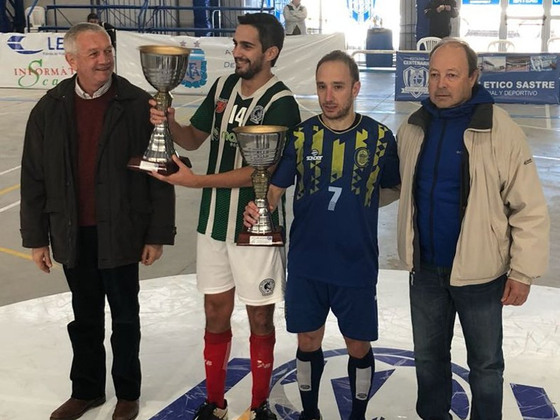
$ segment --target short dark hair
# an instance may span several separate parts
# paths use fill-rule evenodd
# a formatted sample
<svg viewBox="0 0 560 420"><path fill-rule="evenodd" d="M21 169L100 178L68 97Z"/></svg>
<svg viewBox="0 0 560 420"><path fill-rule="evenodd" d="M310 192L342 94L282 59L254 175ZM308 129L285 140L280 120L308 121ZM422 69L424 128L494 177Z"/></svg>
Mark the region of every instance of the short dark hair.
<svg viewBox="0 0 560 420"><path fill-rule="evenodd" d="M94 20L92 19L99 20L99 18L97 14L95 13L91 13L87 15L87 21Z"/></svg>
<svg viewBox="0 0 560 420"><path fill-rule="evenodd" d="M238 16L238 22L242 25L250 25L256 28L259 34L259 40L262 46L262 51L264 52L269 48L273 46L277 47L279 51L278 56L270 64L274 66L283 47L285 35L283 26L274 15L267 13L249 13L247 14Z"/></svg>
<svg viewBox="0 0 560 420"><path fill-rule="evenodd" d="M316 73L321 65L326 62L334 61L338 61L342 62L347 65L348 69L349 69L353 84L359 80L359 70L357 65L354 59L346 53L340 50L335 50L323 56L319 61L316 67Z"/></svg>
<svg viewBox="0 0 560 420"><path fill-rule="evenodd" d="M460 39L451 37L447 37L439 41L430 52L429 56L430 60L436 50L443 46L448 45L461 48L465 51L466 56L468 65L468 72L469 78L478 68L478 57L476 52L472 49L468 43Z"/></svg>

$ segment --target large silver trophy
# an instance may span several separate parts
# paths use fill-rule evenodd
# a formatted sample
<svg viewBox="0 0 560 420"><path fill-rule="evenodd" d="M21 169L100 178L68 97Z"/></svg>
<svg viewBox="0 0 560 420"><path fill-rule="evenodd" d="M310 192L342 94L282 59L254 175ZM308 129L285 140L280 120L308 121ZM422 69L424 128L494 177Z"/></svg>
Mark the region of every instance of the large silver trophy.
<svg viewBox="0 0 560 420"><path fill-rule="evenodd" d="M233 128L242 155L246 162L255 169L252 175L252 182L255 193L255 203L259 211L259 221L249 229L240 233L237 239L237 245L256 245L279 246L284 245L284 237L282 229L274 226L269 209L267 197L269 185L269 174L268 169L279 161L284 147L287 127L268 125L253 125Z"/></svg>
<svg viewBox="0 0 560 420"><path fill-rule="evenodd" d="M147 80L158 92L153 96L157 103L156 108L165 112L171 106L172 98L170 91L180 84L184 77L187 69L190 49L177 46L156 45L139 46L141 63L144 76ZM172 159L173 155L178 155L174 148L173 140L166 120L155 126L152 132L148 146L143 155L131 158L128 164L129 169L151 172L155 171L164 175L172 174L178 170L178 166ZM185 157L179 157L187 166L191 167L190 161Z"/></svg>

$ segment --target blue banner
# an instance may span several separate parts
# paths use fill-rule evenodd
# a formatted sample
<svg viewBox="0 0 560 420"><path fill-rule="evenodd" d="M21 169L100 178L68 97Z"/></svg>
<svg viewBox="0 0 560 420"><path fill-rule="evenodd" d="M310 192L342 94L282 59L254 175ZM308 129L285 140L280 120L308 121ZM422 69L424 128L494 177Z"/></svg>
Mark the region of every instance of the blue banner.
<svg viewBox="0 0 560 420"><path fill-rule="evenodd" d="M560 89L559 84L560 72L558 68L558 55L551 53L532 54L516 53L482 53L477 56L480 73L479 82L486 88L498 103L560 104ZM424 52L397 52L396 63L395 101L420 101L428 96L428 54Z"/></svg>
<svg viewBox="0 0 560 420"><path fill-rule="evenodd" d="M497 102L506 103L524 103L559 104L559 82L558 55L549 53L534 54L512 53L481 53L479 57L479 69L481 69L480 83L489 91Z"/></svg>
<svg viewBox="0 0 560 420"><path fill-rule="evenodd" d="M542 0L508 0L508 4L511 5L542 5Z"/></svg>
<svg viewBox="0 0 560 420"><path fill-rule="evenodd" d="M500 0L462 0L462 4L471 5L498 5L500 4Z"/></svg>
<svg viewBox="0 0 560 420"><path fill-rule="evenodd" d="M396 57L395 97L395 101L418 101L422 100L428 96L428 78L429 56L427 52L397 52Z"/></svg>

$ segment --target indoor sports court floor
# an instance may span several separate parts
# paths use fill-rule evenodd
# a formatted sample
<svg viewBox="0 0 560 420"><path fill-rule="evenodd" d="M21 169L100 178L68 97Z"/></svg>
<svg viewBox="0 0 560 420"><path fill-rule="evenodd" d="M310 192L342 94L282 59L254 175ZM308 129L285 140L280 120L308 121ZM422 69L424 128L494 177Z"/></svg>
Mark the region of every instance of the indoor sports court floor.
<svg viewBox="0 0 560 420"><path fill-rule="evenodd" d="M44 91L0 89L0 292L0 420L46 420L53 409L69 397L70 383L68 379L71 351L65 325L71 320L70 298L61 267L56 266L48 276L38 271L29 258L29 251L22 248L19 233L19 168L27 114ZM204 375L202 361L202 340L203 330L202 299L195 287L195 223L198 213L199 191L177 188L177 235L175 247L165 247L163 258L152 267L142 270L141 294L143 389L139 419L191 419L193 410L204 396ZM549 271L532 289L528 303L521 308L506 308L504 314L504 346L506 358L504 420L559 419L560 385L560 286L557 275L560 265L560 105L503 105L527 133L539 169L551 216L551 261ZM407 276L398 260L395 237L396 204L381 209L379 225L381 274L379 279L380 339L375 343L376 367L375 391L368 409L368 420L417 419L414 409L415 384L408 305ZM349 409L344 344L338 333L335 320L330 318L324 348L327 363L322 383L320 405L325 420L345 419ZM275 368L270 401L281 419L296 419L300 406L295 377L295 337L285 332L282 307L276 311L277 341ZM394 72L362 71L362 92L356 103L356 110L384 123L394 130L418 104L393 101ZM248 360L248 327L244 310L240 305L234 313L233 324L234 339L228 373L228 398L231 419L237 419L249 405L250 380ZM470 393L466 379L467 369L463 338L458 327L453 345L455 392L453 402L453 419L467 419ZM107 385L107 403L83 416L87 420L109 419L116 400L110 379ZM186 121L201 101L199 97L176 95L174 103ZM315 97L298 97L304 118L320 111ZM199 173L206 169L206 148L188 155Z"/></svg>

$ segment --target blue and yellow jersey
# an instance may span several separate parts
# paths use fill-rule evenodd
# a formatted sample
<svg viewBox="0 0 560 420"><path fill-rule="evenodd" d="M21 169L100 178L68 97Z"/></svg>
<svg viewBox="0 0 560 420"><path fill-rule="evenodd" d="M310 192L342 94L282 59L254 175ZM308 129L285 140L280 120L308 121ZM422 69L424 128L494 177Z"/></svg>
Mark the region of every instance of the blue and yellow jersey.
<svg viewBox="0 0 560 420"><path fill-rule="evenodd" d="M272 178L272 184L284 188L295 184L294 199L294 219L290 233L290 247L288 257L288 274L340 285L355 286L365 286L376 282L378 270L378 252L377 229L380 188L390 188L400 184L399 169L396 144L393 134L387 127L368 117L357 114L354 124L345 131L333 131L323 123L320 116L312 117L298 126L289 134L283 156Z"/></svg>

